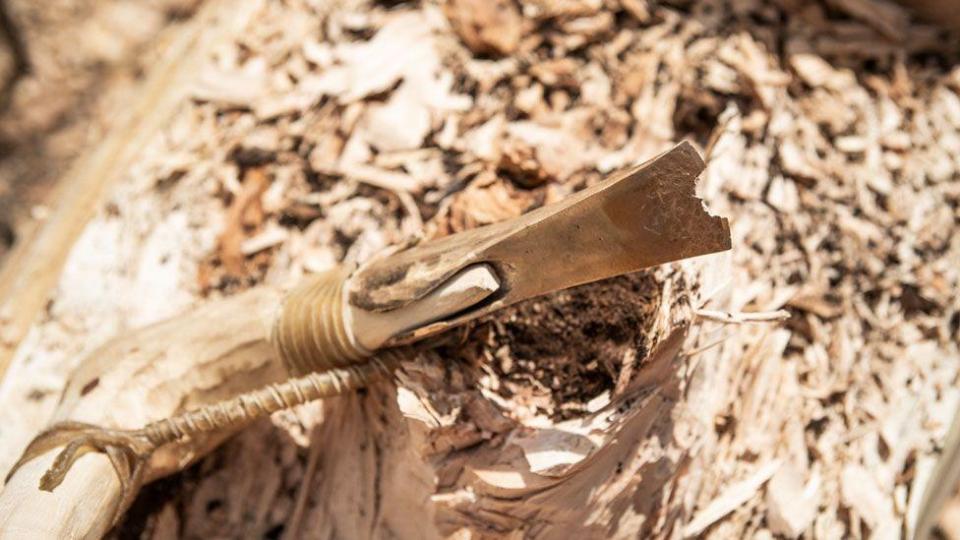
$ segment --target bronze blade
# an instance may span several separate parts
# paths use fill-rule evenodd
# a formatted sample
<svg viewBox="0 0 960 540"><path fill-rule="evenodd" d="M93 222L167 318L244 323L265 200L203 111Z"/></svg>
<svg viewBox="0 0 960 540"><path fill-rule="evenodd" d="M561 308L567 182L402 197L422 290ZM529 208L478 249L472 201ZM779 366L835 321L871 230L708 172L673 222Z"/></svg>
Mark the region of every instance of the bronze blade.
<svg viewBox="0 0 960 540"><path fill-rule="evenodd" d="M394 342L403 342L449 328L527 298L677 260L731 249L728 220L708 214L695 194L696 179L706 165L690 144L684 142L646 163L617 174L554 205L542 207L517 218L430 241L373 262L358 270L351 279L349 302L358 308L375 312L390 311L420 299L462 269L477 263L489 263L496 271L502 287L493 298L446 321L441 321L398 337Z"/></svg>

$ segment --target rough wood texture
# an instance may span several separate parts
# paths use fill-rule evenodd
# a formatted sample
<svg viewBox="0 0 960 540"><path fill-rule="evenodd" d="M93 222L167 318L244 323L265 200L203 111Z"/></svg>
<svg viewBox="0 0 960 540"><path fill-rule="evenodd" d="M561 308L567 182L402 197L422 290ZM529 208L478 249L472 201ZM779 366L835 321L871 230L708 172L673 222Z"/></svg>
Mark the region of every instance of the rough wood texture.
<svg viewBox="0 0 960 540"><path fill-rule="evenodd" d="M264 287L210 304L175 319L133 333L92 352L73 375L51 421L72 420L110 427L134 429L177 413L220 400L286 378L286 371L275 357L268 339L269 320L281 297L279 290ZM111 525L121 498L121 485L108 459L102 454L87 454L76 463L61 486L52 492L38 490L39 479L56 455L56 450L22 467L9 480L0 495L0 538L82 538L103 536ZM190 444L163 448L151 460L145 474L147 481L178 471L230 434L229 430L198 438Z"/></svg>
<svg viewBox="0 0 960 540"><path fill-rule="evenodd" d="M517 520L534 524L533 531L553 537L569 530L592 535L608 530L607 520L595 525L592 517L613 510L617 519L632 517L638 508L610 507L621 495L621 483L592 494L590 490L613 475L629 485L647 479L644 489L658 493L666 487L642 474L657 471L661 483L668 480L677 455L668 463L652 463L645 457L630 457L638 444L661 433L679 397L678 354L686 331L677 330L654 351L628 389L591 419L563 429L527 430L518 449L548 453L535 466L549 465L549 474L542 476L522 465L516 452L500 453L501 439L459 453L456 462L468 472L453 485L439 486L438 464L429 458L455 449L461 436L448 433L424 407L433 393L425 388L443 383L412 362L399 391L374 386L366 398L344 397L331 412L327 436L345 446L359 436L362 447L372 443L375 470L389 470L388 493L380 490L381 479L360 478L356 483L349 471L361 469L365 452L342 454L330 468L347 472L335 478L328 519L330 530L377 537L406 529L405 537L445 537L461 526L497 529ZM132 428L281 379L285 372L271 353L263 323L279 299L276 290L258 289L224 301L216 302L170 322L158 324L94 352L75 372L54 420L74 420L112 427ZM37 481L54 456L50 453L18 469L0 494L0 537L98 537L108 531L121 498L121 485L106 457L99 454L83 456L53 493L37 490ZM232 433L228 431L195 438L188 443L163 448L150 461L146 474L147 481L178 471ZM381 515L357 515L352 507L337 509L337 500L368 499L373 508L390 508ZM502 430L510 425L505 418L471 418L480 428ZM647 516L661 495L646 499L641 514ZM461 495L433 496L439 489L457 491ZM491 523L485 512L495 512L501 517ZM408 506L394 504L399 500L419 501ZM570 453L558 462L552 452ZM468 516L461 516L462 505L469 502ZM629 400L629 413L621 410ZM472 414L490 415L482 409Z"/></svg>

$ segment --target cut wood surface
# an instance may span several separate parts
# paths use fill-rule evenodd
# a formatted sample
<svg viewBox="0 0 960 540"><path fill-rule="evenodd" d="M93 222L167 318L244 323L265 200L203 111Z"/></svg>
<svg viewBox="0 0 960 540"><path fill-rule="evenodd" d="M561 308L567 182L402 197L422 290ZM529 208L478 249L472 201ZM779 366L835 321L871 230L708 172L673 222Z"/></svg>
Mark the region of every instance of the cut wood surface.
<svg viewBox="0 0 960 540"><path fill-rule="evenodd" d="M189 95L83 231L48 308L25 339L0 394L0 469L10 467L34 433L51 419L67 375L86 352L114 335L259 284L282 286L341 262L364 262L382 249L419 235L438 236L515 216L591 185L610 170L643 160L685 138L700 146L708 163L697 192L714 214L730 216L733 251L728 260L669 266L527 302L482 322L405 368L398 383L273 416L241 433L188 470L146 487L117 531L121 537L478 537L486 535L649 537L861 537L910 533L948 426L958 408L958 201L960 81L956 40L891 3L833 1L820 3L705 0L693 2L555 2L524 0L491 14L465 9L478 2L374 4L357 0L330 5L296 0L258 4L250 24L210 57ZM686 333L657 393L645 393L642 382L662 350ZM490 33L475 25L504 20L520 32ZM756 321L783 309L792 315L786 322Z"/></svg>

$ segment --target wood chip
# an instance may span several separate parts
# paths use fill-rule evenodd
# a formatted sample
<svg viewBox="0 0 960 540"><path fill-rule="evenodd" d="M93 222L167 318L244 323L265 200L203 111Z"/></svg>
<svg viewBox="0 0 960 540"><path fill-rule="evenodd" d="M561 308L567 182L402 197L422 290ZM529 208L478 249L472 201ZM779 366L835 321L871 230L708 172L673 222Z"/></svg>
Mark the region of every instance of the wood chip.
<svg viewBox="0 0 960 540"><path fill-rule="evenodd" d="M779 460L774 460L756 468L751 474L741 481L731 485L718 497L708 504L683 527L683 536L687 538L697 536L728 513L739 507L755 496L763 485L770 479L779 468L781 464Z"/></svg>
<svg viewBox="0 0 960 540"><path fill-rule="evenodd" d="M476 54L489 54L504 55L513 53L519 45L522 28L522 19L513 0L451 0L444 5L445 11L454 29L467 46Z"/></svg>

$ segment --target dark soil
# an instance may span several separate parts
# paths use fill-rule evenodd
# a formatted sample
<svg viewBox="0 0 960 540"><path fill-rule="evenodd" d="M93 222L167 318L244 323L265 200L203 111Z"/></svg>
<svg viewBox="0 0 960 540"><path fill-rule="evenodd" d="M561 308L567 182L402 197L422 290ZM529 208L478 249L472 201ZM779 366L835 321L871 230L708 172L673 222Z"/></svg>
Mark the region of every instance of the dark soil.
<svg viewBox="0 0 960 540"><path fill-rule="evenodd" d="M651 272L640 272L570 289L522 303L498 314L494 319L475 328L469 340L495 355L489 367L501 380L496 392L508 399L521 395L549 395L553 408L538 411L558 420L576 417L585 413L587 403L606 391L613 392L627 364L640 363L654 344L654 317L661 302L662 284Z"/></svg>

